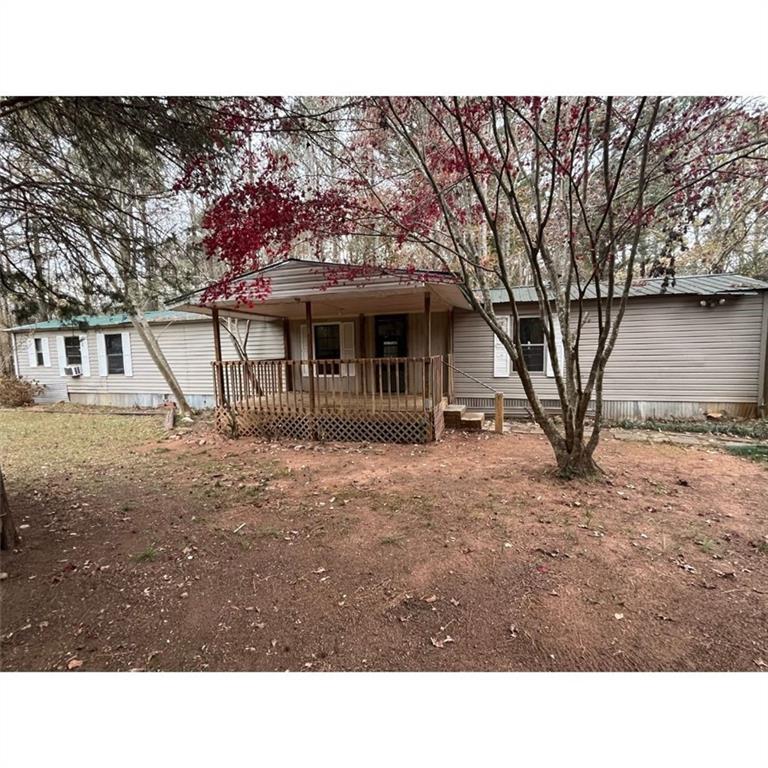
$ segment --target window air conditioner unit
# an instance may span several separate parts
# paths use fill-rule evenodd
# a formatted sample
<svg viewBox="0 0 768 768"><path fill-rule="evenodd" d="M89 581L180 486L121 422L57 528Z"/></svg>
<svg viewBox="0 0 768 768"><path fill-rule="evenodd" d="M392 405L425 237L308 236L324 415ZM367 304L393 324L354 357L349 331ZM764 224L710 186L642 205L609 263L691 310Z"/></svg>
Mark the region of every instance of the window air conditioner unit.
<svg viewBox="0 0 768 768"><path fill-rule="evenodd" d="M76 378L82 376L82 370L80 365L73 365L71 366L65 366L64 371L65 375L70 376Z"/></svg>

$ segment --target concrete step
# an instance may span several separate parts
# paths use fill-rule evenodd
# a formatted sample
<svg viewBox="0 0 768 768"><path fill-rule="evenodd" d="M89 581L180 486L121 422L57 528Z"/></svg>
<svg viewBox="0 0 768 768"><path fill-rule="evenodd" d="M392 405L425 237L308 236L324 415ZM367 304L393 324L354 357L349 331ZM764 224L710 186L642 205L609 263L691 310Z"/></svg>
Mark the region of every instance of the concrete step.
<svg viewBox="0 0 768 768"><path fill-rule="evenodd" d="M485 417L483 413L479 412L465 412L461 417L460 428L469 431L481 431L483 428Z"/></svg>
<svg viewBox="0 0 768 768"><path fill-rule="evenodd" d="M449 428L461 428L461 421L462 417L466 411L466 405L452 404L446 406L443 413L445 426Z"/></svg>

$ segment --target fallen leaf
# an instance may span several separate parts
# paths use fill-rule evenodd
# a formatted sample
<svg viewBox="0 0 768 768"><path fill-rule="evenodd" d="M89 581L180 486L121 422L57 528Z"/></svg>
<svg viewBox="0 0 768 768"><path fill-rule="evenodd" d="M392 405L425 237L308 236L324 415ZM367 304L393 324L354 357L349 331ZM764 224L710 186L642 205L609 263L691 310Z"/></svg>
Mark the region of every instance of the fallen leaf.
<svg viewBox="0 0 768 768"><path fill-rule="evenodd" d="M435 602L438 600L437 596L434 594L429 597L424 599L425 602L430 604Z"/></svg>
<svg viewBox="0 0 768 768"><path fill-rule="evenodd" d="M67 669L72 670L77 669L83 666L83 661L76 658L71 658L67 664Z"/></svg>
<svg viewBox="0 0 768 768"><path fill-rule="evenodd" d="M432 636L430 639L433 646L439 648L444 648L447 643L451 643L455 642L453 638L448 634L443 640L439 640Z"/></svg>
<svg viewBox="0 0 768 768"><path fill-rule="evenodd" d="M614 617L616 620L620 620L624 619L624 614L622 613L616 613L615 612Z"/></svg>
<svg viewBox="0 0 768 768"><path fill-rule="evenodd" d="M323 567L319 567L313 571L314 574L318 574L318 575L326 572L326 569Z"/></svg>

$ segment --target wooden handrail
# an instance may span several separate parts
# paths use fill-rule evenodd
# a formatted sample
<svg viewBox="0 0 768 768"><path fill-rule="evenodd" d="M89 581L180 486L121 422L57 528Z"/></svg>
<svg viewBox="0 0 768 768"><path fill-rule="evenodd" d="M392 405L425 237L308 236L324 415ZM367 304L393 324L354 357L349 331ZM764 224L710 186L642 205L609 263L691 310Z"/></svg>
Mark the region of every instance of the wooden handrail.
<svg viewBox="0 0 768 768"><path fill-rule="evenodd" d="M435 408L443 396L443 356L422 357L344 358L314 360L282 358L212 362L216 405L235 411L251 411L281 414L292 413L426 411Z"/></svg>

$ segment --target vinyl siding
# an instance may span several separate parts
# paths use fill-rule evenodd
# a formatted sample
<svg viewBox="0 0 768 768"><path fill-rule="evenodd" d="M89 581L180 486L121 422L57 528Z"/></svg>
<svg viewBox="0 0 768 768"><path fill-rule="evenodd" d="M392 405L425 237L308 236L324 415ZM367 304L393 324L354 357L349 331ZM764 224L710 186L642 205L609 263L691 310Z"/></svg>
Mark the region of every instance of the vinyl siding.
<svg viewBox="0 0 768 768"><path fill-rule="evenodd" d="M91 375L73 378L60 375L56 337L73 335L71 331L48 331L36 335L48 337L51 367L30 367L28 357L28 345L34 337L26 332L16 334L17 357L20 376L37 380L46 387L46 393L37 400L44 402L53 402L64 399L86 402L147 405L156 404L166 395L171 396L168 387L134 328L123 327L103 329L107 334L129 330L133 376L118 374L100 376L96 341L98 328L86 331ZM208 404L214 394L211 362L214 358L213 330L210 321L160 323L152 326L162 350L187 397L198 401L198 407ZM252 322L248 341L249 356L253 358L278 358L283 356L283 333L281 324L270 322ZM222 329L222 354L224 359L237 360L235 348L228 333Z"/></svg>
<svg viewBox="0 0 768 768"><path fill-rule="evenodd" d="M724 305L703 309L695 296L632 299L628 304L615 347L607 365L604 383L604 401L624 401L756 403L758 399L763 303L762 296L729 297ZM454 361L456 366L509 398L525 398L522 386L515 372L508 378L493 378L493 334L479 315L463 312L455 314ZM580 358L583 366L589 366L596 347L598 330L594 302L583 330ZM454 380L457 398L487 398L490 394L488 389L457 373ZM555 380L542 374L531 374L539 397L557 399ZM530 304L519 306L521 315L537 313L536 306ZM504 313L508 306L496 307L497 313Z"/></svg>

